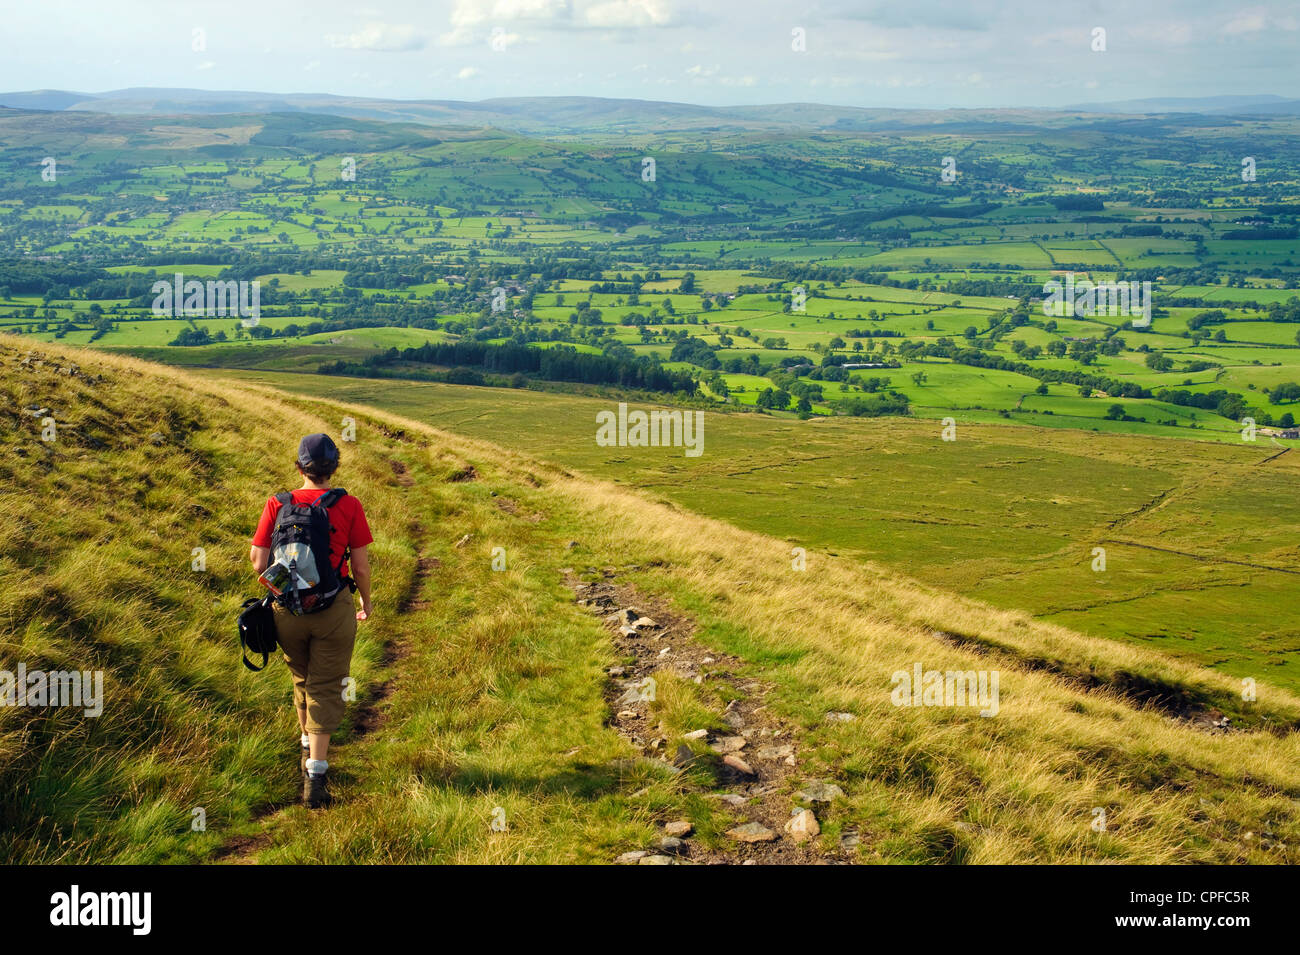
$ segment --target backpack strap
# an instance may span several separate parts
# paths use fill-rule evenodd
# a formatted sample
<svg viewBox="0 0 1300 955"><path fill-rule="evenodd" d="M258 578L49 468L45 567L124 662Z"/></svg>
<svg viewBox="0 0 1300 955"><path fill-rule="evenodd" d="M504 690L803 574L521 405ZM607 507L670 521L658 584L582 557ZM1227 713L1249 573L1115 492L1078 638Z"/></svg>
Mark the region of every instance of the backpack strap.
<svg viewBox="0 0 1300 955"><path fill-rule="evenodd" d="M316 504L326 509L329 509L347 494L346 490L341 488L332 488L316 500Z"/></svg>
<svg viewBox="0 0 1300 955"><path fill-rule="evenodd" d="M347 495L347 490L340 488L332 488L316 500L316 505L328 509L335 505L341 498ZM342 571L343 566L347 563L350 557L350 548L345 547L342 558L335 570L336 574L344 585L348 585L355 592L356 586L352 578L344 575Z"/></svg>
<svg viewBox="0 0 1300 955"><path fill-rule="evenodd" d="M340 579L341 585L346 586L354 593L357 591L357 584L354 578L349 575L344 575L342 571L343 567L350 561L351 552L350 547L346 547L342 559L336 570L337 575Z"/></svg>
<svg viewBox="0 0 1300 955"><path fill-rule="evenodd" d="M316 500L315 504L328 509L339 501L343 497L347 494L346 490L341 488L332 488ZM282 506L289 506L293 504L292 492L282 492L272 497Z"/></svg>

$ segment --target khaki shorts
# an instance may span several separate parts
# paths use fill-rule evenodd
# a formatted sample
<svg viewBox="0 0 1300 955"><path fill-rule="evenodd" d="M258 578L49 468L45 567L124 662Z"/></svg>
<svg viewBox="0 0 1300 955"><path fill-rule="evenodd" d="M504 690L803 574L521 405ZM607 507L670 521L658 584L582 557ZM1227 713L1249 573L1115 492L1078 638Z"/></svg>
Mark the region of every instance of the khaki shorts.
<svg viewBox="0 0 1300 955"><path fill-rule="evenodd" d="M276 604L274 608L277 639L293 679L293 694L296 707L307 711L306 725L309 733L332 733L341 723L345 706L345 680L349 675L357 625L351 592L345 589L325 611L296 617Z"/></svg>

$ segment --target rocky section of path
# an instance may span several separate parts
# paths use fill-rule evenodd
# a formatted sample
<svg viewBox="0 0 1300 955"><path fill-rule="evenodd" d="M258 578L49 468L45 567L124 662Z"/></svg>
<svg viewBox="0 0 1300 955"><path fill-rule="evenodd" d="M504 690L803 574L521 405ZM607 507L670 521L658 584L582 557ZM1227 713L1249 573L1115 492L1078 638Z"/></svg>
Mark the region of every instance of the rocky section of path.
<svg viewBox="0 0 1300 955"><path fill-rule="evenodd" d="M725 830L727 846L715 850L696 843L690 821L665 820L660 838L650 847L626 852L614 860L621 864L817 864L850 863L857 838L850 834L828 852L819 839L818 811L845 794L831 781L806 779L800 772L798 731L772 714L765 701L773 687L745 676L742 660L706 647L697 640L695 623L666 601L640 593L631 585L619 582L616 568L601 569L602 579L584 583L570 568L563 571L580 607L602 620L621 659L628 661L611 667L605 695L611 709L611 724L639 752L681 774L688 768L705 768L712 783L701 790L693 782L687 785L730 810L735 822ZM670 738L653 714L657 682L669 673L709 690L701 696L720 701L713 725L689 730L679 738Z"/></svg>

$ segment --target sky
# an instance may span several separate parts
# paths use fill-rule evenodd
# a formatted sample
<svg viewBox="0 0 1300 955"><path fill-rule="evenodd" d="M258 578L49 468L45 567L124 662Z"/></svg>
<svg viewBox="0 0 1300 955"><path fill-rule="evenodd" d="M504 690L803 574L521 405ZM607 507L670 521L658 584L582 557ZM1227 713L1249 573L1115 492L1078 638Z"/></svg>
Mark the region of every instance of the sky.
<svg viewBox="0 0 1300 955"><path fill-rule="evenodd" d="M1233 4L1203 0L1063 0L829 0L804 4L769 0L408 0L369 5L331 0L220 0L61 0L56 4L0 0L5 56L0 59L0 90L63 89L92 92L140 86L326 93L390 98L475 100L508 96L601 96L722 105L805 102L871 107L934 108L1052 106L1150 97L1273 94L1300 97L1300 1Z"/></svg>

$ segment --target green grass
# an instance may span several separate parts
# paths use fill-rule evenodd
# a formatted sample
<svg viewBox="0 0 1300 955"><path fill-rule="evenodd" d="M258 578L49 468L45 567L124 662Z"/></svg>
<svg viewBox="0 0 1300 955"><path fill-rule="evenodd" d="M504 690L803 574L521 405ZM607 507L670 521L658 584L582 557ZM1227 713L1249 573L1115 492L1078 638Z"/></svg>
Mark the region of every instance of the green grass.
<svg viewBox="0 0 1300 955"><path fill-rule="evenodd" d="M612 405L600 399L432 384L227 372L294 391L372 405L469 436L500 441L604 479L624 482L742 527L898 569L942 588L1064 622L1086 633L1135 644L1157 643L1169 653L1243 677L1264 674L1281 685L1300 689L1300 665L1268 635L1292 633L1280 610L1293 583L1300 515L1292 489L1300 462L1293 452L1263 463L1281 450L1270 442L1212 444L1123 434L1139 425L1096 420L1101 432L1080 431L1078 418L1061 428L999 426L997 415L960 414L956 442L942 442L938 421L839 419L803 422L757 415L707 414L705 455L691 460L668 450L631 458L627 449L598 448L594 442L595 412ZM1104 576L1089 569L1095 545L1113 550ZM726 376L751 390L736 396L740 404L751 404L762 380ZM1035 425L1051 425L1053 416L1025 415ZM1109 400L1072 399L1102 409Z"/></svg>
<svg viewBox="0 0 1300 955"><path fill-rule="evenodd" d="M65 378L48 362L70 359L45 352L46 365L5 373L5 407L20 408L37 395L54 409L59 438L45 446L16 412L6 435L4 516L14 530L0 557L8 581L0 614L0 649L6 662L106 670L105 711L99 722L68 711L0 710L0 810L5 858L17 862L175 863L214 859L256 834L253 850L268 862L601 862L654 834L651 817L628 797L656 774L620 769L625 744L606 726L601 667L612 662L593 621L582 620L554 570L574 529L555 501L479 461L482 480L468 487L445 481L464 461L428 438L387 438L373 421L362 422L357 446L347 448L346 486L365 503L375 533L377 614L361 627L354 666L359 706L379 706L390 731L362 740L352 706L332 756L341 808L321 818L298 808L297 732L282 664L256 675L240 667L231 628L240 600L255 588L246 562L247 540L265 496L291 481L286 433L335 428L337 413L282 408L260 395L222 388L194 390L172 376L142 378L138 366L90 358L99 379ZM39 493L71 496L81 505L35 524L25 519ZM493 495L506 490L529 511L545 508L555 516L542 529L502 511ZM401 655L402 683L380 700L384 648ZM488 826L497 805L506 810L510 834L495 834ZM491 548L506 547L510 569L493 572ZM0 361L13 370L21 353L0 340ZM132 507L133 521L114 530L109 514ZM206 571L191 571L193 547L207 550ZM194 808L206 813L206 831L191 829ZM394 465L414 475L409 488L394 479ZM476 540L467 551L453 547L465 532ZM413 600L426 602L426 612L405 612ZM665 787L657 801L678 802Z"/></svg>
<svg viewBox="0 0 1300 955"><path fill-rule="evenodd" d="M878 862L1295 863L1300 842L1299 781L1291 738L1268 730L1300 722L1300 700L1262 672L1258 701L1241 701L1237 680L1150 649L1125 647L949 595L881 567L812 547L805 571L791 571L791 536L752 533L681 510L662 481L633 492L396 415L153 367L93 352L47 347L23 365L27 343L0 336L4 480L0 652L6 662L105 670L105 713L93 720L63 709L0 708L0 843L11 862L200 862L389 863L608 862L625 850L651 847L666 819L691 818L697 847L741 860L718 833L755 814L779 828L803 778L835 778L847 795L817 812L826 832L808 857ZM299 752L283 667L252 675L238 665L230 622L250 584L246 541L265 494L289 482L293 438L303 431L339 428L344 414L356 418L357 442L344 445L342 483L365 501L373 529L377 614L362 627L353 672L360 688L330 755L338 805L314 814L296 805ZM662 694L645 709L670 751L696 725L721 726L726 700L764 694L764 715L796 745L798 767L770 797L733 812L705 795L719 787L705 763L678 776L612 727L603 668L617 661L608 629L575 604L564 575L633 585L682 623L669 651L696 645L736 656L735 671L699 684L663 673ZM857 433L898 466L950 470L921 512L961 534L956 515L972 506L961 480L993 488L1011 472L1005 446L979 463L989 436L974 430L947 448L896 432ZM996 666L1003 674L999 716L987 719L954 708L892 706L889 674L918 660L943 670ZM1139 468L1103 440L1091 442L1098 491L1075 479L1061 505L1105 518L1111 498L1132 506L1159 489L1154 454ZM1152 687L1229 713L1242 732L1211 735L1125 696L1129 686ZM1192 544L1262 515L1261 503L1189 532ZM26 405L40 399L58 423L56 440L44 443ZM1022 444L1016 488L1051 465ZM1134 536L1157 509L1140 507L1110 533ZM682 477L683 457L663 453L644 466ZM829 495L807 493L787 513L797 521ZM1100 838L1088 825L1100 804L1114 823ZM853 828L862 847L845 854L834 836ZM488 404L461 403L453 414L491 417ZM869 501L846 472L835 491ZM761 480L771 487L788 477L774 459ZM207 548L206 570L192 570L193 547ZM856 721L827 723L827 711L855 713ZM958 473L944 460L963 453L970 468ZM906 507L877 486L878 506ZM194 808L206 810L206 829L191 828ZM935 640L935 631L957 635L970 646ZM492 569L493 549L504 549L506 569ZM512 433L526 433L537 418L516 420ZM889 466L863 475L879 485ZM1052 537L1051 526L1020 531Z"/></svg>

